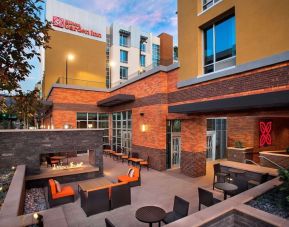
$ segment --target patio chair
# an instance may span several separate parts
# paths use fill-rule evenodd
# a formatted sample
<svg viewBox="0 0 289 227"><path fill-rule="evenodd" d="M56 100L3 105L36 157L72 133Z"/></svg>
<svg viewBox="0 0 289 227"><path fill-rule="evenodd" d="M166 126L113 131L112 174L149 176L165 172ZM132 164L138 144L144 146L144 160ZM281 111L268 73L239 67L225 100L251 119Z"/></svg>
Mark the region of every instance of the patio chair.
<svg viewBox="0 0 289 227"><path fill-rule="evenodd" d="M54 180L53 179L49 179L48 184L48 200L50 207L52 207L65 204L67 203L74 202L74 196L75 194L73 188L69 186L62 187L60 192L57 191L56 184Z"/></svg>
<svg viewBox="0 0 289 227"><path fill-rule="evenodd" d="M122 206L129 205L131 204L131 192L130 185L127 183L129 182L120 182L122 183L118 183L111 185L110 192L110 207L111 209L115 209Z"/></svg>
<svg viewBox="0 0 289 227"><path fill-rule="evenodd" d="M122 160L122 164L126 159L127 163L129 158L130 158L130 153L129 151L127 155L123 155L121 158Z"/></svg>
<svg viewBox="0 0 289 227"><path fill-rule="evenodd" d="M109 219L105 218L105 221L106 227L115 227L114 223L113 225L112 223Z"/></svg>
<svg viewBox="0 0 289 227"><path fill-rule="evenodd" d="M173 211L167 213L163 221L166 224L168 224L175 221L185 217L188 215L189 206L189 202L177 196L175 196L174 201Z"/></svg>
<svg viewBox="0 0 289 227"><path fill-rule="evenodd" d="M111 145L106 144L104 145L103 146L103 153L105 156L109 155L109 153L111 150Z"/></svg>
<svg viewBox="0 0 289 227"><path fill-rule="evenodd" d="M139 158L139 154L137 152L133 152L132 151L131 156L132 157L128 158L128 165L131 161L131 164L133 164L134 159L138 159Z"/></svg>
<svg viewBox="0 0 289 227"><path fill-rule="evenodd" d="M147 170L149 170L149 157L148 155L146 161L142 161L138 164L140 164L140 168L143 166L147 167Z"/></svg>
<svg viewBox="0 0 289 227"><path fill-rule="evenodd" d="M252 188L266 182L268 180L269 174L267 173L263 174L262 174L259 180L249 180L248 183L248 189Z"/></svg>
<svg viewBox="0 0 289 227"><path fill-rule="evenodd" d="M57 165L59 164L59 160L53 160L48 156L46 157L47 167L50 165L52 167L54 164Z"/></svg>
<svg viewBox="0 0 289 227"><path fill-rule="evenodd" d="M131 187L138 186L142 185L141 184L141 178L140 169L136 167L132 167L130 168L134 170L133 176L132 177L128 175L119 176L118 178L118 182L128 182Z"/></svg>
<svg viewBox="0 0 289 227"><path fill-rule="evenodd" d="M222 178L224 183L227 176L228 178L229 174L227 173L221 172L221 167L220 163L216 163L218 164L214 164L214 172L213 185L213 189L214 191L214 187L217 182L220 182L219 179ZM216 182L216 178L217 176L217 180Z"/></svg>
<svg viewBox="0 0 289 227"><path fill-rule="evenodd" d="M110 210L109 190L109 186L104 188L100 187L90 191L83 191L81 188L80 191L81 207L84 211L87 216L89 216L106 211Z"/></svg>
<svg viewBox="0 0 289 227"><path fill-rule="evenodd" d="M211 206L217 203L222 202L220 200L213 197L213 193L208 191L204 189L199 187L198 189L199 203L199 210L201 210L201 205L205 205L207 207Z"/></svg>

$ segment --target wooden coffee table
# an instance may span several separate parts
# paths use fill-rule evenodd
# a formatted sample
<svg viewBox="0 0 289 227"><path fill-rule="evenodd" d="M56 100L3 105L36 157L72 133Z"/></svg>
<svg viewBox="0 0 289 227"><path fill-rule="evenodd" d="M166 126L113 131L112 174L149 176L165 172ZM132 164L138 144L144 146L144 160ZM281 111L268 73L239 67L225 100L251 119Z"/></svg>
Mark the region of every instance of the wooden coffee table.
<svg viewBox="0 0 289 227"><path fill-rule="evenodd" d="M161 222L165 216L166 214L166 213L162 208L154 206L144 206L146 207L139 208L136 212L135 217L140 221L145 223L149 223L149 226L152 227L152 224L155 223L159 223L159 227L161 223Z"/></svg>
<svg viewBox="0 0 289 227"><path fill-rule="evenodd" d="M79 193L80 189L84 191L90 191L95 189L96 188L104 186L111 184L113 183L109 180L103 177L104 178L101 178L90 180L85 181L78 184L78 191Z"/></svg>

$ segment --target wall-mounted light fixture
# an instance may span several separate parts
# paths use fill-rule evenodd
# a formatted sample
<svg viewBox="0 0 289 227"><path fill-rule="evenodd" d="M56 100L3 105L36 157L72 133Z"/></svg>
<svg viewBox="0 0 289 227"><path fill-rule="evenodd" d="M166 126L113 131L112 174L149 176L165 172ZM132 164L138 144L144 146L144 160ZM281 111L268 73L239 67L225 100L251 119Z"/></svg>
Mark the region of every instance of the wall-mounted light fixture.
<svg viewBox="0 0 289 227"><path fill-rule="evenodd" d="M142 124L141 126L141 130L142 132L146 132L148 128L149 127L145 124Z"/></svg>
<svg viewBox="0 0 289 227"><path fill-rule="evenodd" d="M90 128L90 130L93 126L93 124L88 124L88 128Z"/></svg>
<svg viewBox="0 0 289 227"><path fill-rule="evenodd" d="M141 111L140 116L144 116L144 113L142 112Z"/></svg>
<svg viewBox="0 0 289 227"><path fill-rule="evenodd" d="M69 124L64 124L63 128L64 126L64 129L69 129L70 128Z"/></svg>
<svg viewBox="0 0 289 227"><path fill-rule="evenodd" d="M41 214L35 213L34 212L33 217L37 222L37 225L41 227L43 227L43 216Z"/></svg>

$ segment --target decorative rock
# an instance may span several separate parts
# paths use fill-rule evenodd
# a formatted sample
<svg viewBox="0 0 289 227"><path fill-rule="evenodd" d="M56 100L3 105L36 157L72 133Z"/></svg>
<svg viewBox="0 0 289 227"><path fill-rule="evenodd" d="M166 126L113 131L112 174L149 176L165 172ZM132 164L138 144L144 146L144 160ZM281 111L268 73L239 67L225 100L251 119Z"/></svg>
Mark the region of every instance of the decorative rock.
<svg viewBox="0 0 289 227"><path fill-rule="evenodd" d="M26 190L25 201L24 209L24 213L27 214L37 212L44 210L46 210L48 206L47 205L45 197L45 193L43 188L33 188Z"/></svg>

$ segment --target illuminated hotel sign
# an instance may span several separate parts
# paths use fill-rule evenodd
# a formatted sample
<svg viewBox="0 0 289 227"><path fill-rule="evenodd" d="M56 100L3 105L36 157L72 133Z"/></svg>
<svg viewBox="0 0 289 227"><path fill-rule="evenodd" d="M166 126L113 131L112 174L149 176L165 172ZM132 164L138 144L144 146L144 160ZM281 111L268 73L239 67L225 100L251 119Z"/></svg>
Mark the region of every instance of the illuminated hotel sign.
<svg viewBox="0 0 289 227"><path fill-rule="evenodd" d="M102 38L102 35L99 33L95 32L95 31L83 28L81 25L72 21L68 20L62 18L57 16L53 16L53 18L52 22L53 26L64 29L72 31L75 31L86 35L91 36L98 38Z"/></svg>

